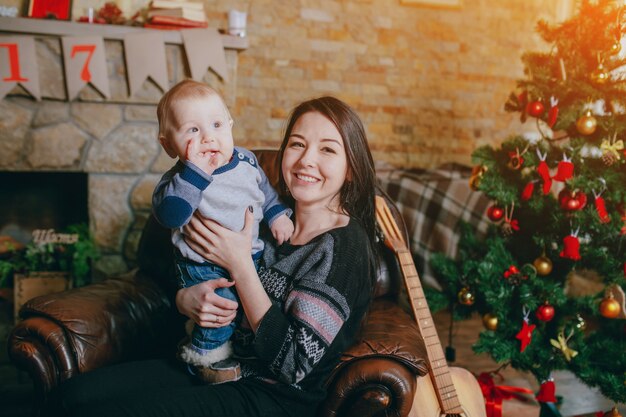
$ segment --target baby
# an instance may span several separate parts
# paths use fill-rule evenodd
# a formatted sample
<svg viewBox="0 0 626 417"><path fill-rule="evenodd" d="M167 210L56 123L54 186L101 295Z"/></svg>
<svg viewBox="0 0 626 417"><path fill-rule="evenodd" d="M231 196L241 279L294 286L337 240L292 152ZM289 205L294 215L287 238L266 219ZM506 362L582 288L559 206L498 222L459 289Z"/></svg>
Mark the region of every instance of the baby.
<svg viewBox="0 0 626 417"><path fill-rule="evenodd" d="M281 244L290 238L294 230L290 209L282 204L252 152L234 145L232 134L233 121L225 104L217 92L205 84L186 79L173 86L161 99L157 108L160 143L169 156L178 160L174 167L164 174L153 193L153 213L162 226L172 229L172 241L176 251L175 257L178 282L181 288L222 277L229 278L228 272L218 265L209 262L186 244L181 228L188 223L196 210L204 217L209 218L232 230L239 231L244 227L244 210L252 206L255 221L252 233L252 257L256 264L262 255L263 243L258 237L259 223L263 219L268 223L275 239ZM231 346L229 341L235 326L234 322L227 326L212 328L203 328L194 324L189 341L180 347L179 355L201 379L215 384L240 378L239 364L231 358ZM236 301L237 297L233 287L216 289L218 295Z"/></svg>

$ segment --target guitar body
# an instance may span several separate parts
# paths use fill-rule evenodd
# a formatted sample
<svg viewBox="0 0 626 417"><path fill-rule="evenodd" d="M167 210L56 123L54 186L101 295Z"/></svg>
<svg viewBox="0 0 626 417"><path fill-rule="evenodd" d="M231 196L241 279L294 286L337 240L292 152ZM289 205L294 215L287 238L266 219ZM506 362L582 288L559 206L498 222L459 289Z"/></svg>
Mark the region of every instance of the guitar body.
<svg viewBox="0 0 626 417"><path fill-rule="evenodd" d="M448 368L453 382L456 388L457 396L465 417L486 417L486 409L482 392L478 383L473 375L468 371L462 368L454 367ZM417 387L409 417L439 417L444 415L438 403L437 396L430 377L426 376L417 378Z"/></svg>

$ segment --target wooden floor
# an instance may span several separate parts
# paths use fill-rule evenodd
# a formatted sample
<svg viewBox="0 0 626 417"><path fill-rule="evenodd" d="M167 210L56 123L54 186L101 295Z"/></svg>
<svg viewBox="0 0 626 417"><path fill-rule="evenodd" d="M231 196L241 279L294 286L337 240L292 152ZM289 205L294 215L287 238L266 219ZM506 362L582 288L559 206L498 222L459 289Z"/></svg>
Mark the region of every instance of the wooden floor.
<svg viewBox="0 0 626 417"><path fill-rule="evenodd" d="M573 374L563 371L553 373L556 387L556 395L562 397L562 402L558 410L564 417L592 415L599 411L609 411L614 404L596 391L589 388L580 382ZM487 354L475 355L470 347L478 338L479 333L484 329L480 318L478 316L469 320L456 322L453 328L453 345L456 351L456 361L449 366L458 366L467 369L476 375L485 372L496 370L498 366ZM514 399L503 402L503 417L539 417L539 406L531 395L526 402ZM496 383L500 385L518 386L538 391L539 386L531 374L519 372L509 367L500 372L504 380ZM450 320L448 312L441 312L433 315L444 350L448 344L448 337ZM618 407L622 416L626 417L626 406L622 404Z"/></svg>
<svg viewBox="0 0 626 417"><path fill-rule="evenodd" d="M8 360L6 346L7 337L12 325L12 319L9 308L0 298L0 342L4 348L0 348L0 417L26 417L30 415L30 406L33 396L32 385L27 374L17 371ZM598 411L608 411L613 404L577 381L573 375L563 372L554 375L557 388L557 395L562 396L563 400L560 411L564 417L593 415ZM479 318L469 320L455 323L453 335L453 344L456 350L456 361L449 365L466 368L475 374L494 370L499 366L486 355L475 355L470 348L477 339L478 335L483 328ZM539 407L532 397L528 396L527 401L515 400L504 401L503 417L539 417ZM531 388L535 393L539 387L532 376L508 368L501 371L504 380L499 384ZM449 319L449 314L439 313L434 316L443 348L447 347ZM626 417L626 407L620 406L621 416Z"/></svg>

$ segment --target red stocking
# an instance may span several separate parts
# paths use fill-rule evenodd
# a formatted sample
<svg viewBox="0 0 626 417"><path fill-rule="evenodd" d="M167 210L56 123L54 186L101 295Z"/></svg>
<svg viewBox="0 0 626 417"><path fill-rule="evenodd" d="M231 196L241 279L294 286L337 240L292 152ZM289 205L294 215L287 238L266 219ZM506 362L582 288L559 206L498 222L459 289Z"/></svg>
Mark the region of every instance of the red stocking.
<svg viewBox="0 0 626 417"><path fill-rule="evenodd" d="M563 238L564 247L560 254L561 257L577 261L581 259L579 251L580 246L580 242L576 234L573 233Z"/></svg>
<svg viewBox="0 0 626 417"><path fill-rule="evenodd" d="M543 182L543 188L542 190L544 195L547 195L550 191L552 183L552 179L551 179L548 166L545 160L548 154L542 155L538 148L536 151L540 161L537 167L537 171L541 178Z"/></svg>
<svg viewBox="0 0 626 417"><path fill-rule="evenodd" d="M573 177L574 171L574 166L572 162L564 155L563 160L558 163L557 168L557 172L554 177L552 177L555 181L559 181L563 182Z"/></svg>
<svg viewBox="0 0 626 417"><path fill-rule="evenodd" d="M606 223L610 222L610 217L607 212L604 198L599 195L595 195L595 206L598 215L601 223ZM595 190L594 193L595 194Z"/></svg>
<svg viewBox="0 0 626 417"><path fill-rule="evenodd" d="M520 198L524 201L526 201L530 199L534 190L535 181L530 181L525 187Z"/></svg>
<svg viewBox="0 0 626 417"><path fill-rule="evenodd" d="M550 379L543 382L540 387L538 394L536 396L537 401L542 402L553 403L557 402L555 395L555 385L554 380Z"/></svg>
<svg viewBox="0 0 626 417"><path fill-rule="evenodd" d="M558 100L553 97L550 98L551 107L548 113L548 116L547 123L551 129L552 128L556 122L558 115L559 111L558 104Z"/></svg>
<svg viewBox="0 0 626 417"><path fill-rule="evenodd" d="M542 190L544 195L547 195L550 191L552 183L552 179L550 177L549 169L547 164L544 159L537 165L537 170L543 181L543 188Z"/></svg>

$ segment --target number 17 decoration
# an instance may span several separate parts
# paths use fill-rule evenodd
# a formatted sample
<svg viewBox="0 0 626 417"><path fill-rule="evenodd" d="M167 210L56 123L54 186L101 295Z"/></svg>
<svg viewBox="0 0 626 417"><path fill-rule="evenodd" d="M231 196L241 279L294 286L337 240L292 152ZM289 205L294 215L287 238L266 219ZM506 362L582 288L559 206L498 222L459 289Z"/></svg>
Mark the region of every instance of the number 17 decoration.
<svg viewBox="0 0 626 417"><path fill-rule="evenodd" d="M39 83L38 68L36 55L34 38L26 36L0 36L0 100L18 84L20 85L39 102L41 100Z"/></svg>
<svg viewBox="0 0 626 417"><path fill-rule="evenodd" d="M87 84L91 84L100 94L106 98L110 98L110 93L103 37L61 37L65 72L65 79L68 97L68 100L73 100Z"/></svg>

